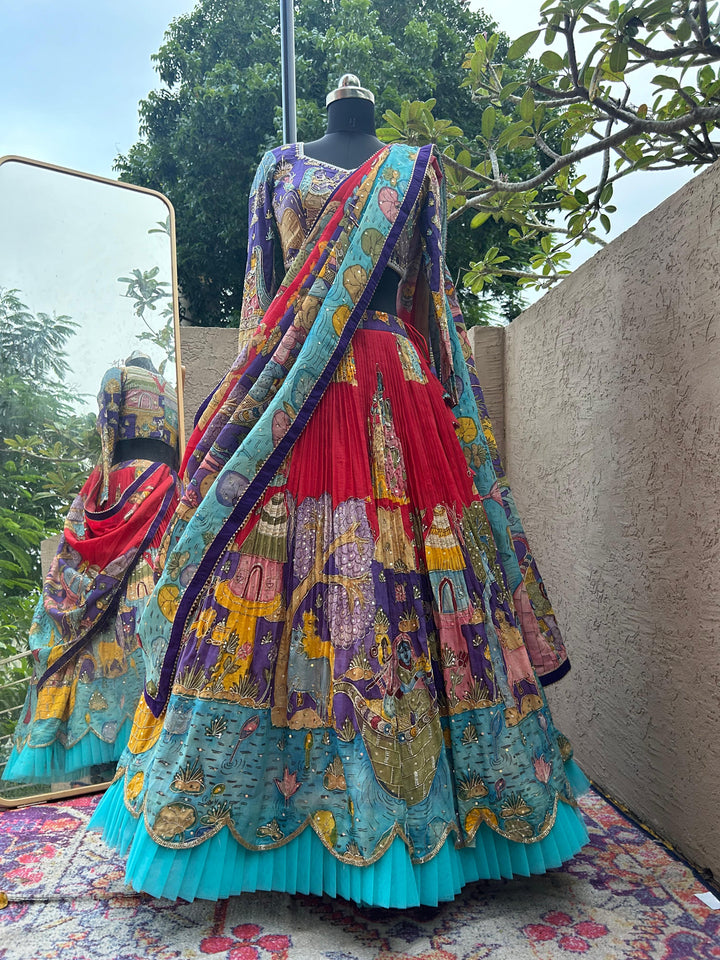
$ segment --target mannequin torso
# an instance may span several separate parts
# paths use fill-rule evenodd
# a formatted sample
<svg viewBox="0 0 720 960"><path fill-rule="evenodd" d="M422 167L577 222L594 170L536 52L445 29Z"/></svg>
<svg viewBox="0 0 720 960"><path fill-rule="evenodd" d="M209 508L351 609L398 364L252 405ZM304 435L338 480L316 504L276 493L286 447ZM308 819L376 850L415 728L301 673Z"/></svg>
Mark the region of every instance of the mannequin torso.
<svg viewBox="0 0 720 960"><path fill-rule="evenodd" d="M366 99L354 97L336 99L328 105L327 133L320 139L304 144L305 156L348 170L356 169L386 145L375 136L374 104ZM369 304L369 308L395 314L399 279L395 271L388 269L383 274Z"/></svg>

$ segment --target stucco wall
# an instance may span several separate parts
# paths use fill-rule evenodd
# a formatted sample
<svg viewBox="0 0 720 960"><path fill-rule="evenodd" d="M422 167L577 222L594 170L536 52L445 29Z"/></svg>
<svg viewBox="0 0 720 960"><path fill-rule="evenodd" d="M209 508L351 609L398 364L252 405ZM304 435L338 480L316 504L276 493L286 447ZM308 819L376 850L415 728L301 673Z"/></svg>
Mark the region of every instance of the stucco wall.
<svg viewBox="0 0 720 960"><path fill-rule="evenodd" d="M505 327L477 327L470 330L470 337L478 378L480 382L493 429L493 434L507 471L504 406L505 400Z"/></svg>
<svg viewBox="0 0 720 960"><path fill-rule="evenodd" d="M237 329L206 328L184 326L180 328L181 344L181 354L185 368L184 389L184 419L186 440L191 436L195 414L200 405L226 373L237 354Z"/></svg>
<svg viewBox="0 0 720 960"><path fill-rule="evenodd" d="M720 442L720 165L715 165L662 204L519 317L505 332L503 380L506 458L515 496L553 599L572 657L574 671L549 693L554 713L587 773L696 863L720 876L720 820L716 814L720 787ZM475 335L475 351L482 355L487 331Z"/></svg>

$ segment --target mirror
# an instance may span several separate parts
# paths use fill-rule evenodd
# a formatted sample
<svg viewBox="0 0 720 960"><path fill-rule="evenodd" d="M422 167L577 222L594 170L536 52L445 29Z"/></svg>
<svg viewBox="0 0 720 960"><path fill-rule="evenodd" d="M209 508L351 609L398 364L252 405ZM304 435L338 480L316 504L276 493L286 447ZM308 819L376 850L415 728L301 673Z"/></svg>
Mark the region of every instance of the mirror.
<svg viewBox="0 0 720 960"><path fill-rule="evenodd" d="M40 550L45 574L60 537L38 541L45 530L61 530L71 501L99 460L100 440L95 428L97 397L104 374L137 350L149 357L155 369L177 393L179 447L184 444L173 211L168 199L153 191L18 157L0 157L0 375L3 379L0 401L0 642L0 773L4 769L29 682L28 629L41 587ZM16 783L0 779L0 808L100 789L115 771L113 763L92 767L82 780L39 784ZM44 408L30 411L36 402Z"/></svg>

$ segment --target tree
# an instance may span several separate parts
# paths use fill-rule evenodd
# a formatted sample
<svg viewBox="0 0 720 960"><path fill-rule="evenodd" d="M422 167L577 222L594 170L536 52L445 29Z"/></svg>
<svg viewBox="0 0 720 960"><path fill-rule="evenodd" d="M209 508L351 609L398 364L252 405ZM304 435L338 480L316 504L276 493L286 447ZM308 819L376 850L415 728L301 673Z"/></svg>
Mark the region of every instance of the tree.
<svg viewBox="0 0 720 960"><path fill-rule="evenodd" d="M42 582L39 551L42 540L60 531L64 514L88 473L98 445L94 431L95 417L75 415L72 396L64 387L61 379L68 369L65 348L77 325L68 317L30 312L17 291L0 289L0 419L3 441L0 445L0 768L7 755L18 709L24 698L28 662L17 655L27 647L27 637Z"/></svg>
<svg viewBox="0 0 720 960"><path fill-rule="evenodd" d="M246 204L253 173L263 152L280 141L280 61L277 0L201 0L190 13L173 21L154 60L164 88L150 93L140 105L142 139L115 162L122 179L162 191L172 200L177 212L179 280L192 322L205 326L235 323L241 305L247 241ZM478 34L495 26L484 14L470 10L466 0L305 0L297 9L295 29L298 91L298 137L308 141L323 134L325 123L324 97L344 72L354 72L376 93L378 117L388 110L400 111L403 99L435 98L438 110L462 119L467 135L481 134L483 111L468 88L461 87L463 61ZM449 264L457 277L490 246L498 247L517 269L523 269L540 248L536 238L514 246L504 222L488 222L482 231L469 231L470 213L465 222L454 225L449 236ZM506 316L517 314L523 302L514 283L500 276L490 284L490 292ZM536 174L546 160L535 145L505 158L519 178ZM477 297L466 296L468 312L480 319L485 307ZM443 144L453 132L448 124Z"/></svg>
<svg viewBox="0 0 720 960"><path fill-rule="evenodd" d="M40 313L33 315L19 298L17 290L0 290L0 421L3 425L3 442L0 446L0 633L5 619L11 624L15 622L14 609L16 599L40 588L39 546L41 541L61 529L63 516L87 475L98 446L94 433L95 419L92 415L79 416L74 412L72 396L59 379L68 369L64 347L77 325L68 317Z"/></svg>
<svg viewBox="0 0 720 960"><path fill-rule="evenodd" d="M540 239L541 249L530 261L532 270L519 270L495 244L464 278L476 293L502 275L533 287L549 286L567 272L568 248L584 240L604 244L599 228L607 234L611 227L614 185L622 178L642 172L683 167L698 169L720 157L720 26L717 2L708 7L707 0L647 0L611 1L607 7L595 0L545 0L541 8L539 28L524 34L505 51L501 37L479 35L465 63L465 85L483 111L481 137L458 136L461 155L451 146L446 150L453 221L474 212L472 225L479 228L490 220L511 225L510 233L517 244ZM430 104L415 104L415 119L409 117L407 104L403 117L388 115L391 138L423 143L433 138L437 122ZM503 161L507 152L524 151L534 144L548 157L544 170L529 177L518 176ZM517 64L542 36L547 49L525 68L525 77L517 80ZM594 155L602 159L598 178L589 185L582 163ZM565 222L549 223L547 213L556 208ZM512 123L499 119L507 105L512 105ZM637 92L643 83L651 95Z"/></svg>

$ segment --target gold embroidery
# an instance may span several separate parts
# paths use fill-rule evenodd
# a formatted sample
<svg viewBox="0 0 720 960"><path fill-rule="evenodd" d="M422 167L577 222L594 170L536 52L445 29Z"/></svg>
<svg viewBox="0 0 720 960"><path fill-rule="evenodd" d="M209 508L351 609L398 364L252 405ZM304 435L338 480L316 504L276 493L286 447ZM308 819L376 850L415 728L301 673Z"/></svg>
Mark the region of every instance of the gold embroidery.
<svg viewBox="0 0 720 960"><path fill-rule="evenodd" d="M412 343L403 336L396 336L396 344L400 361L402 366L404 379L409 382L415 382L423 384L427 383L427 377L422 368L416 351Z"/></svg>
<svg viewBox="0 0 720 960"><path fill-rule="evenodd" d="M346 383L352 386L358 386L355 359L352 343L350 343L333 376L333 382L338 383Z"/></svg>

